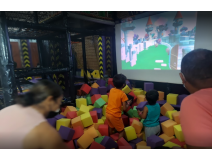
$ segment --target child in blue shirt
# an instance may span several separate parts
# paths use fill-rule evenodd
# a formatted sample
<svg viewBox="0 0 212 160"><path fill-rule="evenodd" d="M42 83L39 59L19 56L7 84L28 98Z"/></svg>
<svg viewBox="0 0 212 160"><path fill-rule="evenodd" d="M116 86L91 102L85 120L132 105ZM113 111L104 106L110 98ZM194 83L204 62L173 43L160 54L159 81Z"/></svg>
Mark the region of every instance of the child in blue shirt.
<svg viewBox="0 0 212 160"><path fill-rule="evenodd" d="M155 135L159 135L160 133L160 126L159 122L160 112L160 106L157 102L159 95L157 91L155 90L151 90L146 93L146 98L148 102L148 105L145 106L143 110L144 111L138 111L139 116L143 119L144 119L143 123L144 127L144 131L145 133L146 139L150 136Z"/></svg>

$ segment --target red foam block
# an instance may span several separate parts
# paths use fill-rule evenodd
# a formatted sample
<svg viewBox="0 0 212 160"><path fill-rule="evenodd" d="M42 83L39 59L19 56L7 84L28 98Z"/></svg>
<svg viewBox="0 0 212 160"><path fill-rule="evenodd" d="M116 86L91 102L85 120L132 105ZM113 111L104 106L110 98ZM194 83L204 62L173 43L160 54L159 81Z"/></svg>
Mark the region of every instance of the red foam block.
<svg viewBox="0 0 212 160"><path fill-rule="evenodd" d="M184 148L184 146L186 143L185 142L181 142L177 139L171 139L173 140L169 140L172 142L180 146L182 147L180 148Z"/></svg>
<svg viewBox="0 0 212 160"><path fill-rule="evenodd" d="M87 94L89 94L89 93L91 89L91 87L87 84L83 84L81 88L79 89L82 91Z"/></svg>
<svg viewBox="0 0 212 160"><path fill-rule="evenodd" d="M70 140L72 141L66 142L66 146L67 145L69 149L75 149L75 147L73 141L74 140Z"/></svg>
<svg viewBox="0 0 212 160"><path fill-rule="evenodd" d="M108 136L109 134L108 125L104 125L106 124L102 125L99 125L98 130L102 136Z"/></svg>
<svg viewBox="0 0 212 160"><path fill-rule="evenodd" d="M117 141L119 137L119 133L116 133L109 136L115 141Z"/></svg>
<svg viewBox="0 0 212 160"><path fill-rule="evenodd" d="M109 78L108 81L108 85L112 85L114 88L113 79L114 78Z"/></svg>
<svg viewBox="0 0 212 160"><path fill-rule="evenodd" d="M130 126L132 124L133 120L135 120L139 121L139 119L137 118L129 118L130 122Z"/></svg>
<svg viewBox="0 0 212 160"><path fill-rule="evenodd" d="M123 137L121 138L117 141L118 146L130 146L130 145Z"/></svg>
<svg viewBox="0 0 212 160"><path fill-rule="evenodd" d="M75 111L71 111L67 113L66 116L68 119L72 119L77 117L77 112Z"/></svg>
<svg viewBox="0 0 212 160"><path fill-rule="evenodd" d="M135 98L132 100L136 101L137 97L132 91L127 95L133 96Z"/></svg>
<svg viewBox="0 0 212 160"><path fill-rule="evenodd" d="M98 118L97 111L90 111L90 114L92 118L94 123L98 123Z"/></svg>
<svg viewBox="0 0 212 160"><path fill-rule="evenodd" d="M64 112L66 108L67 107L62 107L61 110L61 112Z"/></svg>
<svg viewBox="0 0 212 160"><path fill-rule="evenodd" d="M102 145L94 141L93 142L90 147L89 149L104 149L106 148Z"/></svg>
<svg viewBox="0 0 212 160"><path fill-rule="evenodd" d="M123 114L122 116L122 120L124 124L125 128L127 126L129 126L129 117Z"/></svg>
<svg viewBox="0 0 212 160"><path fill-rule="evenodd" d="M97 100L102 97L101 96L100 94L96 94L91 97L92 104L94 104L96 100Z"/></svg>
<svg viewBox="0 0 212 160"><path fill-rule="evenodd" d="M78 126L72 129L76 130L75 131L74 135L72 139L76 139L81 137L84 133L84 131L82 127L80 126Z"/></svg>
<svg viewBox="0 0 212 160"><path fill-rule="evenodd" d="M119 146L119 149L132 149L132 146Z"/></svg>

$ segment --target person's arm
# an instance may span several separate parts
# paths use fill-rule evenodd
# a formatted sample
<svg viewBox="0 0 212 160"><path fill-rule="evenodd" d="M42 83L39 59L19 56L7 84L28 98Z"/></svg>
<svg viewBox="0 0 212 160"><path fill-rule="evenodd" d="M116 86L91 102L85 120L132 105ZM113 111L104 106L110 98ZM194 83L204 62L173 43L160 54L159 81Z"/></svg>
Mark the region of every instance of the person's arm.
<svg viewBox="0 0 212 160"><path fill-rule="evenodd" d="M122 102L123 110L123 111L127 111L126 110L129 106L131 102L131 100L129 101Z"/></svg>
<svg viewBox="0 0 212 160"><path fill-rule="evenodd" d="M138 109L138 113L139 115L142 119L146 119L146 117L148 112L148 108L145 106L143 111L139 111Z"/></svg>
<svg viewBox="0 0 212 160"><path fill-rule="evenodd" d="M40 144L40 148L45 149L68 149L68 147L63 141L56 129L55 129L47 123L44 123L40 128L40 139L39 137Z"/></svg>

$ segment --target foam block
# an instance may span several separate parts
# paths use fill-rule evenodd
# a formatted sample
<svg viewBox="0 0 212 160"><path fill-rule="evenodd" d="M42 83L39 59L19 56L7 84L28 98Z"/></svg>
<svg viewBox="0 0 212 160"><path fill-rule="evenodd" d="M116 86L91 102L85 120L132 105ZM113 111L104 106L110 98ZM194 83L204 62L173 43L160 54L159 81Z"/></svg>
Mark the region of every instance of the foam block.
<svg viewBox="0 0 212 160"><path fill-rule="evenodd" d="M136 108L138 107L136 106L134 106L133 111L133 117L135 117L140 118L138 114L138 112Z"/></svg>
<svg viewBox="0 0 212 160"><path fill-rule="evenodd" d="M88 84L83 84L81 88L79 89L86 94L88 94L90 92L91 88Z"/></svg>
<svg viewBox="0 0 212 160"><path fill-rule="evenodd" d="M142 140L143 136L143 133L139 133L138 135L137 133L137 138L141 138Z"/></svg>
<svg viewBox="0 0 212 160"><path fill-rule="evenodd" d="M137 98L137 104L141 104L139 103L146 101L145 95L138 95Z"/></svg>
<svg viewBox="0 0 212 160"><path fill-rule="evenodd" d="M147 137L147 146L150 146L152 149L157 147L165 145L164 144L164 140L161 138L155 135L151 135L153 136Z"/></svg>
<svg viewBox="0 0 212 160"><path fill-rule="evenodd" d="M180 112L175 112L173 113L172 114L173 120L178 124L180 124L180 119L179 115L180 117Z"/></svg>
<svg viewBox="0 0 212 160"><path fill-rule="evenodd" d="M130 145L123 137L121 138L117 141L118 146L130 146Z"/></svg>
<svg viewBox="0 0 212 160"><path fill-rule="evenodd" d="M137 135L138 134L141 132L141 131L143 127L143 124L140 122L134 119L131 125L135 130Z"/></svg>
<svg viewBox="0 0 212 160"><path fill-rule="evenodd" d="M94 141L94 143L93 141L89 149L104 149L106 148L102 145Z"/></svg>
<svg viewBox="0 0 212 160"><path fill-rule="evenodd" d="M151 149L151 147L150 146L146 146L138 145L137 149Z"/></svg>
<svg viewBox="0 0 212 160"><path fill-rule="evenodd" d="M87 112L89 112L89 108L87 106L83 105L82 104L78 112L78 116L79 116Z"/></svg>
<svg viewBox="0 0 212 160"><path fill-rule="evenodd" d="M178 95L177 100L177 104L180 105L181 105L182 102L184 98L185 98L189 95L184 94L182 95Z"/></svg>
<svg viewBox="0 0 212 160"><path fill-rule="evenodd" d="M112 85L114 88L113 79L114 78L108 78L108 85Z"/></svg>
<svg viewBox="0 0 212 160"><path fill-rule="evenodd" d="M56 127L56 123L57 119L53 118L48 118L47 120L49 124L55 128Z"/></svg>
<svg viewBox="0 0 212 160"><path fill-rule="evenodd" d="M129 143L132 148L132 149L136 149L136 144L132 143Z"/></svg>
<svg viewBox="0 0 212 160"><path fill-rule="evenodd" d="M140 145L143 146L147 146L147 143L145 141L141 141L137 143L136 142L136 146Z"/></svg>
<svg viewBox="0 0 212 160"><path fill-rule="evenodd" d="M127 84L122 90L124 92L126 93L124 94L127 94L131 92L131 90Z"/></svg>
<svg viewBox="0 0 212 160"><path fill-rule="evenodd" d="M98 88L100 86L96 83L93 83L91 87L94 88Z"/></svg>
<svg viewBox="0 0 212 160"><path fill-rule="evenodd" d="M85 149L89 147L92 143L94 140L89 134L83 134L77 141L77 145L81 148Z"/></svg>
<svg viewBox="0 0 212 160"><path fill-rule="evenodd" d="M67 118L64 116L59 114L54 117L57 121L58 120L63 118Z"/></svg>
<svg viewBox="0 0 212 160"><path fill-rule="evenodd" d="M145 101L140 103L139 103L137 107L135 108L138 110L143 111L144 107L149 104L147 103L149 102Z"/></svg>
<svg viewBox="0 0 212 160"><path fill-rule="evenodd" d="M166 102L167 104L166 100L160 100L162 101L157 101L157 103L161 106L163 106Z"/></svg>
<svg viewBox="0 0 212 160"><path fill-rule="evenodd" d="M75 111L71 111L67 113L66 116L68 119L72 119L77 117L77 112Z"/></svg>
<svg viewBox="0 0 212 160"><path fill-rule="evenodd" d="M66 116L63 112L59 113L64 116Z"/></svg>
<svg viewBox="0 0 212 160"><path fill-rule="evenodd" d="M132 149L132 146L130 145L126 146L119 146L119 149Z"/></svg>
<svg viewBox="0 0 212 160"><path fill-rule="evenodd" d="M102 109L102 113L105 117L106 115L106 109L107 105L104 105Z"/></svg>
<svg viewBox="0 0 212 160"><path fill-rule="evenodd" d="M91 116L89 112L82 114L80 117L84 127L87 127L93 124L93 121Z"/></svg>
<svg viewBox="0 0 212 160"><path fill-rule="evenodd" d="M122 116L122 120L124 124L125 128L127 126L129 126L129 117L123 114Z"/></svg>
<svg viewBox="0 0 212 160"><path fill-rule="evenodd" d="M67 142L66 143L67 147L70 149L75 149L74 143L72 139L71 141Z"/></svg>
<svg viewBox="0 0 212 160"><path fill-rule="evenodd" d="M161 123L166 121L170 119L169 118L165 116L160 116L159 119L160 124Z"/></svg>
<svg viewBox="0 0 212 160"><path fill-rule="evenodd" d="M169 141L162 146L171 148L177 146L175 147L180 147L180 145L178 145L172 142Z"/></svg>
<svg viewBox="0 0 212 160"><path fill-rule="evenodd" d="M101 98L106 102L108 102L108 95L101 95Z"/></svg>
<svg viewBox="0 0 212 160"><path fill-rule="evenodd" d="M158 136L164 140L164 144L165 143L175 138L176 137L172 136L170 137L165 134L160 134L162 135Z"/></svg>
<svg viewBox="0 0 212 160"><path fill-rule="evenodd" d="M111 138L107 136L105 136L103 140L102 140L100 144L104 146L105 146L106 149L117 148L118 146L118 144Z"/></svg>
<svg viewBox="0 0 212 160"><path fill-rule="evenodd" d="M174 127L174 132L177 139L181 142L185 141L184 138L181 126L180 124L176 125Z"/></svg>
<svg viewBox="0 0 212 160"><path fill-rule="evenodd" d="M173 111L174 109L169 103L165 103L161 108L161 113L164 117L166 113L168 111Z"/></svg>
<svg viewBox="0 0 212 160"><path fill-rule="evenodd" d="M80 126L78 126L72 129L75 131L75 132L72 139L77 139L81 137L84 133L84 131L82 127Z"/></svg>
<svg viewBox="0 0 212 160"><path fill-rule="evenodd" d="M99 79L95 82L101 87L106 85L106 84L105 80L101 79Z"/></svg>
<svg viewBox="0 0 212 160"><path fill-rule="evenodd" d="M184 144L185 145L187 144L185 142L181 142L177 139L176 138L169 141L178 145L182 148L184 148Z"/></svg>
<svg viewBox="0 0 212 160"><path fill-rule="evenodd" d="M173 94L169 93L167 96L167 103L175 105L177 104L177 100L178 94Z"/></svg>
<svg viewBox="0 0 212 160"><path fill-rule="evenodd" d="M158 101L164 100L164 92L160 91L158 91L159 97L158 96Z"/></svg>
<svg viewBox="0 0 212 160"><path fill-rule="evenodd" d="M61 126L59 130L59 133L62 139L68 141L72 140L73 136L75 132L76 131L72 129L67 127Z"/></svg>
<svg viewBox="0 0 212 160"><path fill-rule="evenodd" d="M136 144L142 141L142 138L137 138L128 142L131 143L135 143Z"/></svg>
<svg viewBox="0 0 212 160"><path fill-rule="evenodd" d="M91 97L92 96L96 94L99 94L99 89L97 88L92 88L90 92Z"/></svg>
<svg viewBox="0 0 212 160"><path fill-rule="evenodd" d="M163 131L166 135L170 137L174 135L174 126L178 124L172 120L168 120L166 121L161 123L161 126Z"/></svg>
<svg viewBox="0 0 212 160"><path fill-rule="evenodd" d="M80 99L76 99L76 107L80 108L82 104L83 105L87 106L87 100L84 98L78 98Z"/></svg>
<svg viewBox="0 0 212 160"><path fill-rule="evenodd" d="M82 96L82 91L81 90L77 90L77 96Z"/></svg>
<svg viewBox="0 0 212 160"><path fill-rule="evenodd" d="M98 119L101 119L102 117L102 108L95 108L92 110L97 112Z"/></svg>
<svg viewBox="0 0 212 160"><path fill-rule="evenodd" d="M81 120L81 117L79 116L71 120L71 123L73 127L74 128L78 126L82 126L80 127L84 128L84 126Z"/></svg>
<svg viewBox="0 0 212 160"><path fill-rule="evenodd" d="M144 91L142 90L133 90L133 92L136 96L140 95L144 95Z"/></svg>
<svg viewBox="0 0 212 160"><path fill-rule="evenodd" d="M127 94L131 96L135 98L132 100L136 101L137 100L137 96L133 93L133 91L132 91Z"/></svg>
<svg viewBox="0 0 212 160"><path fill-rule="evenodd" d="M144 91L148 92L149 91L154 89L154 83L146 82L144 84Z"/></svg>
<svg viewBox="0 0 212 160"><path fill-rule="evenodd" d="M93 126L89 127L85 132L84 130L84 134L88 134L89 135L93 138L95 138L99 136L97 130L93 127L95 126Z"/></svg>
<svg viewBox="0 0 212 160"><path fill-rule="evenodd" d="M128 111L127 112L127 113L129 117L133 117L134 115L133 116L133 111L130 107Z"/></svg>
<svg viewBox="0 0 212 160"><path fill-rule="evenodd" d="M172 114L176 112L178 112L174 110L172 111L167 111L165 115L167 117L172 120L173 120Z"/></svg>
<svg viewBox="0 0 212 160"><path fill-rule="evenodd" d="M98 137L101 137L102 136L101 133L97 130L95 131L98 133Z"/></svg>
<svg viewBox="0 0 212 160"><path fill-rule="evenodd" d="M60 127L62 126L69 127L70 123L71 120L69 119L63 118L56 121L56 128L59 132Z"/></svg>
<svg viewBox="0 0 212 160"><path fill-rule="evenodd" d="M95 108L99 108L103 107L106 103L102 98L99 98L99 99L95 101L94 106Z"/></svg>
<svg viewBox="0 0 212 160"><path fill-rule="evenodd" d="M107 89L104 85L103 87L99 87L98 90L99 90L99 94L104 95L108 94L107 93Z"/></svg>
<svg viewBox="0 0 212 160"><path fill-rule="evenodd" d="M103 116L101 118L105 123L106 118L107 117Z"/></svg>
<svg viewBox="0 0 212 160"><path fill-rule="evenodd" d="M107 92L111 92L109 91L114 87L112 85L108 85L107 88Z"/></svg>
<svg viewBox="0 0 212 160"><path fill-rule="evenodd" d="M102 97L101 96L100 94L96 94L91 97L92 104L94 104L96 100L97 100Z"/></svg>
<svg viewBox="0 0 212 160"><path fill-rule="evenodd" d="M93 122L94 123L98 123L98 120L97 111L90 111L90 114L92 118Z"/></svg>
<svg viewBox="0 0 212 160"><path fill-rule="evenodd" d="M109 136L115 141L118 141L119 135L119 133L116 133Z"/></svg>
<svg viewBox="0 0 212 160"><path fill-rule="evenodd" d="M90 105L88 107L90 112L91 111L94 109L94 106Z"/></svg>
<svg viewBox="0 0 212 160"><path fill-rule="evenodd" d="M139 119L137 118L129 118L130 124L131 127L133 120L137 120L139 123Z"/></svg>
<svg viewBox="0 0 212 160"><path fill-rule="evenodd" d="M132 87L129 80L126 80L126 85L128 85L131 90L132 88Z"/></svg>
<svg viewBox="0 0 212 160"><path fill-rule="evenodd" d="M92 103L91 99L90 94L88 94L86 95L87 105L91 105Z"/></svg>
<svg viewBox="0 0 212 160"><path fill-rule="evenodd" d="M98 130L101 134L103 136L109 136L109 129L108 125L99 125Z"/></svg>
<svg viewBox="0 0 212 160"><path fill-rule="evenodd" d="M105 123L104 122L102 119L98 119L98 123L96 123L100 125Z"/></svg>
<svg viewBox="0 0 212 160"><path fill-rule="evenodd" d="M136 139L137 137L135 130L132 126L127 127L125 129L125 133L127 141L130 141Z"/></svg>
<svg viewBox="0 0 212 160"><path fill-rule="evenodd" d="M67 106L64 111L65 116L68 112L72 112L73 111L77 112L77 109L75 107L71 106Z"/></svg>
<svg viewBox="0 0 212 160"><path fill-rule="evenodd" d="M179 105L172 105L172 106L175 110L180 111L181 106Z"/></svg>
<svg viewBox="0 0 212 160"><path fill-rule="evenodd" d="M106 136L102 136L102 137L95 138L95 142L99 143L100 144L104 138Z"/></svg>
<svg viewBox="0 0 212 160"><path fill-rule="evenodd" d="M77 143L77 140L79 139L76 139L73 141L76 149L80 148L79 147Z"/></svg>

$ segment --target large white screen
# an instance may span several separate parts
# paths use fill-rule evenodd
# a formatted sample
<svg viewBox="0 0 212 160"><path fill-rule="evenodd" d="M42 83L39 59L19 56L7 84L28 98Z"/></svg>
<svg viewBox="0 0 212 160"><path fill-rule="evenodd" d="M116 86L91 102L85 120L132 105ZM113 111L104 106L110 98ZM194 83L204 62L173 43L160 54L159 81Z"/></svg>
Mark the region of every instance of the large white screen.
<svg viewBox="0 0 212 160"><path fill-rule="evenodd" d="M198 41L198 39L201 39L201 33L200 29L207 28L209 29L212 26L212 23L208 21L209 15L202 20L203 13L191 12L166 12L161 14L160 14L144 18L119 24L115 25L116 33L116 49L117 67L118 73L122 73L126 75L128 79L162 82L177 83L181 83L179 76L181 60L184 55L195 48L205 48L197 44L203 43L202 41ZM198 24L199 21L202 24ZM206 27L208 24L210 27ZM208 38L202 38L203 40ZM201 32L206 32L205 30Z"/></svg>

